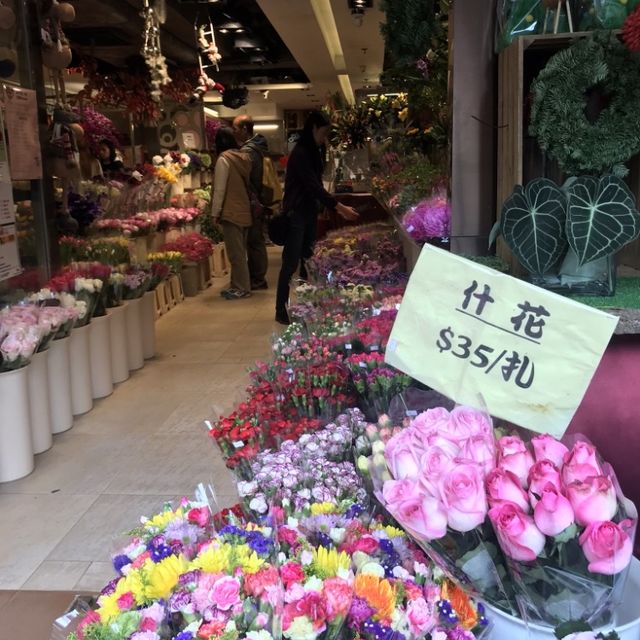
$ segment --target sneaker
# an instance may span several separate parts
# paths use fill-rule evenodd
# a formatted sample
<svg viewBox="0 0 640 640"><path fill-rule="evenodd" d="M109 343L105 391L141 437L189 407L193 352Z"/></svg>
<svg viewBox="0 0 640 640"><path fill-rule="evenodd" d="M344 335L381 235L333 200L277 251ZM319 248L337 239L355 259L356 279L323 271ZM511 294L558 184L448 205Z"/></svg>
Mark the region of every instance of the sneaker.
<svg viewBox="0 0 640 640"><path fill-rule="evenodd" d="M251 286L251 290L267 290L268 288L268 284L265 280L261 283L252 283Z"/></svg>
<svg viewBox="0 0 640 640"><path fill-rule="evenodd" d="M286 325L290 325L290 321L287 310L283 309L284 310L276 310L275 319L275 321L281 324Z"/></svg>
<svg viewBox="0 0 640 640"><path fill-rule="evenodd" d="M223 292L223 297L228 300L238 299L250 297L251 295L250 291L246 291L235 289L230 289Z"/></svg>

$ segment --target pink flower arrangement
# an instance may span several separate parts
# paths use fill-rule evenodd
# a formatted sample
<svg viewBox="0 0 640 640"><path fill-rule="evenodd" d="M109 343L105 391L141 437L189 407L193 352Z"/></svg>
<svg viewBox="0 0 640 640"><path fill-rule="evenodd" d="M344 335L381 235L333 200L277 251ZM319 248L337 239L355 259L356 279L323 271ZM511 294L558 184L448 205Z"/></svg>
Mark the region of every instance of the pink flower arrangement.
<svg viewBox="0 0 640 640"><path fill-rule="evenodd" d="M614 587L627 576L625 570L631 560L637 515L627 510L612 469L603 463L591 443L578 439L570 447L549 435L537 435L528 443L513 434L495 439L491 419L480 411L458 406L451 413L442 408L430 410L416 417L409 427L391 438L384 449L386 464L392 478L382 485L382 498L387 508L400 524L428 549L441 553L460 544L460 535L474 534L481 543L491 542L491 535L485 526L490 523L510 571L521 578L510 582L527 610L522 616L532 617L544 610L544 599L553 593L569 592L574 605L593 619L612 610ZM549 615L554 625L562 621L562 611ZM542 592L535 591L536 579L548 584ZM580 576L579 581L563 577L568 572ZM456 567L455 558L449 557L449 568ZM484 596L491 601L491 594L485 592Z"/></svg>
<svg viewBox="0 0 640 640"><path fill-rule="evenodd" d="M451 231L451 208L446 192L441 189L436 191L428 198L411 207L405 215L402 222L405 229L417 242L423 242L435 238L449 238Z"/></svg>
<svg viewBox="0 0 640 640"><path fill-rule="evenodd" d="M196 232L182 235L174 241L165 244L161 249L163 251L176 251L182 253L186 261L197 263L209 257L213 252L213 243L204 236Z"/></svg>

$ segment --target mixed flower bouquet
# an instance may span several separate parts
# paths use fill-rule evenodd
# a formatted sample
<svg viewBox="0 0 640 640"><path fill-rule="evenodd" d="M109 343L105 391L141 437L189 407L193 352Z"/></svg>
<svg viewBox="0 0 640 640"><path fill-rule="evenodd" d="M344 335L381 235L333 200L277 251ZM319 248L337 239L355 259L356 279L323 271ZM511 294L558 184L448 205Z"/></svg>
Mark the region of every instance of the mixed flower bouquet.
<svg viewBox="0 0 640 640"><path fill-rule="evenodd" d="M161 252L155 252L147 254L147 262L153 264L157 264L161 263L167 265L172 274L179 274L182 268L183 258L183 253L176 251L165 251Z"/></svg>
<svg viewBox="0 0 640 640"><path fill-rule="evenodd" d="M103 280L99 278L86 277L79 271L72 269L67 269L51 279L46 287L57 294L70 294L72 299L61 297L62 305L68 307L75 306L79 311L74 326L79 327L89 324L99 302L103 287Z"/></svg>
<svg viewBox="0 0 640 640"><path fill-rule="evenodd" d="M141 298L145 292L149 290L151 284L152 278L151 274L144 268L132 265L123 272L124 278L122 282L123 299L130 300Z"/></svg>

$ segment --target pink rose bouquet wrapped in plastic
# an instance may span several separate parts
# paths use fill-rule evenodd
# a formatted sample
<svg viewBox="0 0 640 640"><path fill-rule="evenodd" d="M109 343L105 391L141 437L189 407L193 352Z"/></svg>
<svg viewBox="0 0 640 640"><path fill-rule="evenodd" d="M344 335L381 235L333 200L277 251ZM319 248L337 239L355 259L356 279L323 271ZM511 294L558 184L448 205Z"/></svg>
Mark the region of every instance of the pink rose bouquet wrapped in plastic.
<svg viewBox="0 0 640 640"><path fill-rule="evenodd" d="M623 497L612 468L603 462L594 447L579 435L560 441L548 435L537 435L527 442L515 434L495 438L490 418L481 412L460 406L451 412L439 408L418 415L408 427L395 435L373 456L372 467L383 471L378 475L384 482L378 496L389 512L446 571L494 605L520 614L523 619L554 626L569 620L582 620L595 627L610 624L614 610L621 598L632 553L637 517L635 507Z"/></svg>

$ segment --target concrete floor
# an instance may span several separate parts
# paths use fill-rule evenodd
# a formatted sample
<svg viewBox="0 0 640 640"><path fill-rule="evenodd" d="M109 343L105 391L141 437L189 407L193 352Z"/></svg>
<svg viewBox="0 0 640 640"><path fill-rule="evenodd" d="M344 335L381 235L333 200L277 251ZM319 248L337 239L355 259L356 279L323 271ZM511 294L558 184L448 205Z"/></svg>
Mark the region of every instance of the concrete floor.
<svg viewBox="0 0 640 640"><path fill-rule="evenodd" d="M273 321L275 286L280 251L270 249L270 290L257 292L249 299L226 301L218 295L227 279L219 279L211 289L183 302L157 321L157 356L115 389L112 396L96 402L93 410L77 419L72 430L56 436L51 450L37 456L35 472L21 480L0 485L0 586L0 604L0 640L7 636L11 615L21 610L20 599L33 598L33 590L89 592L100 590L114 574L109 560L119 535L135 526L140 516L151 516L167 501L184 495L191 496L198 482L214 483L222 508L236 503L234 479L225 467L213 441L207 435L203 421L228 412L243 396L248 381L247 370L256 359L268 358L272 339L281 327ZM37 640L39 635L19 634L27 640Z"/></svg>

